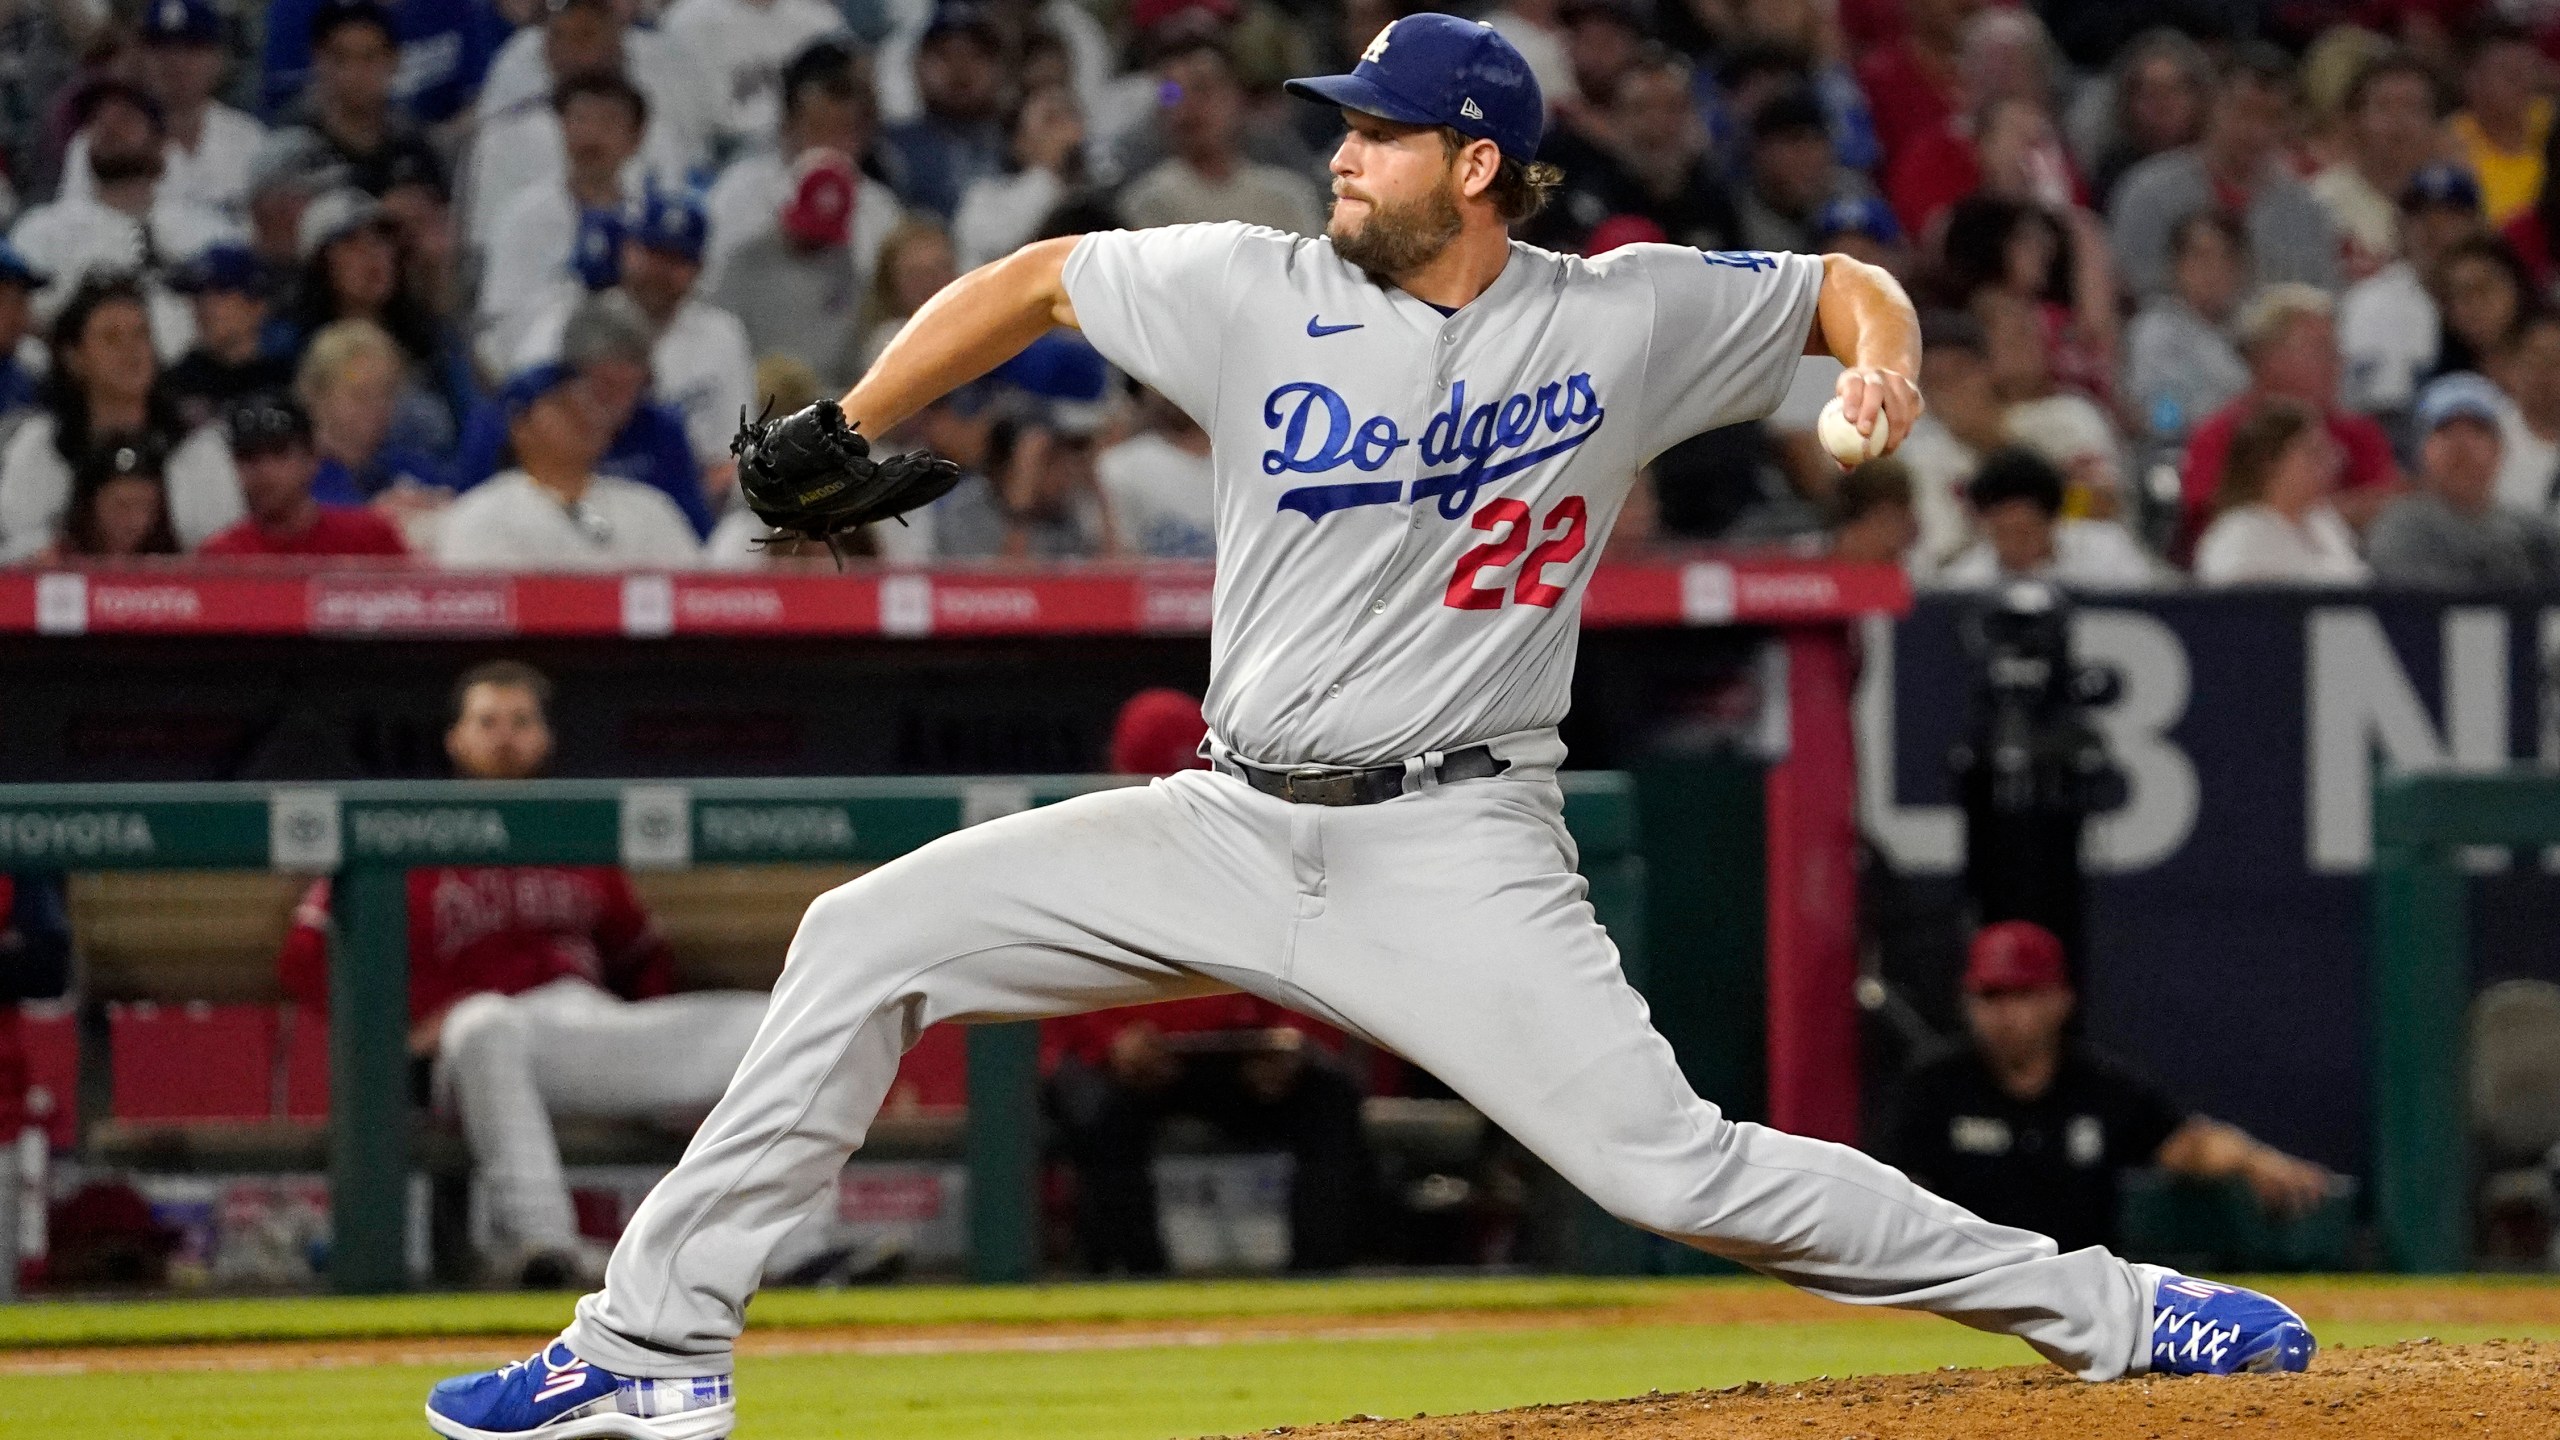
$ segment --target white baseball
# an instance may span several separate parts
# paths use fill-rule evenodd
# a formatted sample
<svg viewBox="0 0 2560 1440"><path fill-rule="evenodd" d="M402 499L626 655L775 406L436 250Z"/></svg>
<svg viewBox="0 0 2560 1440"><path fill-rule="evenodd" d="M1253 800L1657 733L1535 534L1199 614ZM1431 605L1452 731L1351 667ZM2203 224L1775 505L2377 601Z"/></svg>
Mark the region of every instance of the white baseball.
<svg viewBox="0 0 2560 1440"><path fill-rule="evenodd" d="M1854 466L1884 453L1890 438L1890 420L1880 409L1869 432L1862 433L1847 419L1841 399L1835 395L1823 408L1818 416L1816 434L1824 449L1845 466Z"/></svg>

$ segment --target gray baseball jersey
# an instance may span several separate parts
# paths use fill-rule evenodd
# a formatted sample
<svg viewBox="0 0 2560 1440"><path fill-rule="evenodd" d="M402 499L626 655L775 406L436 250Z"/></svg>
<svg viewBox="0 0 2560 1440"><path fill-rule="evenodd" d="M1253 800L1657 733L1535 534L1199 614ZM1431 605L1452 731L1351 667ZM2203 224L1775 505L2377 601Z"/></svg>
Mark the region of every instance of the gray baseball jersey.
<svg viewBox="0 0 2560 1440"><path fill-rule="evenodd" d="M1069 256L1064 281L1081 329L1104 356L1185 409L1212 437L1218 555L1208 722L1239 753L1269 764L1373 765L1557 724L1567 710L1581 594L1639 466L1673 443L1710 428L1766 416L1784 395L1811 327L1822 269L1817 257L1633 245L1590 260L1513 244L1509 263L1488 291L1453 314L1369 280L1322 241L1235 223L1088 234Z"/></svg>

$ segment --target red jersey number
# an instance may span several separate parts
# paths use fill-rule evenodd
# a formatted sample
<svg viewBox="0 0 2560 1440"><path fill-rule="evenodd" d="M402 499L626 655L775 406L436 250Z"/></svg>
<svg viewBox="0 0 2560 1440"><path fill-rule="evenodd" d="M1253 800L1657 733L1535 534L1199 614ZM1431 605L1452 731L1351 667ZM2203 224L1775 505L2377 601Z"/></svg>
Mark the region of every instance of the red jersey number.
<svg viewBox="0 0 2560 1440"><path fill-rule="evenodd" d="M1584 549L1588 506L1582 496L1563 497L1533 528L1527 503L1515 498L1494 499L1478 509L1471 523L1479 530L1498 532L1493 539L1468 549L1459 558L1445 595L1447 606L1467 610L1499 609L1510 599L1521 604L1552 608L1566 595L1565 586L1546 581L1545 568L1574 560ZM1513 585L1480 586L1483 572L1504 570L1527 551ZM1533 550L1529 543L1533 534L1541 538Z"/></svg>

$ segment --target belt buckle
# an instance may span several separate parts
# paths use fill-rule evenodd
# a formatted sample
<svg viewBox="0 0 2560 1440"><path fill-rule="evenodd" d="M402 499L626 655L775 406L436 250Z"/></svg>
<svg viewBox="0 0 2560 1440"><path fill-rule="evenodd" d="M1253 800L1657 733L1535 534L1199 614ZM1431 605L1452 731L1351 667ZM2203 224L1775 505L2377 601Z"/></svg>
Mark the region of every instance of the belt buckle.
<svg viewBox="0 0 2560 1440"><path fill-rule="evenodd" d="M1283 780L1283 797L1291 802L1335 806L1351 803L1356 796L1354 789L1355 774L1347 772L1331 772L1318 767L1298 767L1285 773Z"/></svg>

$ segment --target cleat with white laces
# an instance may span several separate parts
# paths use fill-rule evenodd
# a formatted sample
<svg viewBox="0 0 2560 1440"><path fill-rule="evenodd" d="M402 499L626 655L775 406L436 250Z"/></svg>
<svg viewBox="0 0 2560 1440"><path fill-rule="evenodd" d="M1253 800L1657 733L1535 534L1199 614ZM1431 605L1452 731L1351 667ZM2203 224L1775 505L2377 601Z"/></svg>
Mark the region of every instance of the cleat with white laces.
<svg viewBox="0 0 2560 1440"><path fill-rule="evenodd" d="M2300 1372L2308 1368L2318 1346L2302 1318L2287 1306L2259 1292L2164 1271L2159 1276L2152 1312L2149 1371L2164 1375Z"/></svg>
<svg viewBox="0 0 2560 1440"><path fill-rule="evenodd" d="M619 1376L587 1363L559 1339L527 1360L495 1370L443 1380L430 1391L425 1410L428 1427L449 1440L720 1440L734 1428L735 1408L730 1374L667 1378Z"/></svg>

